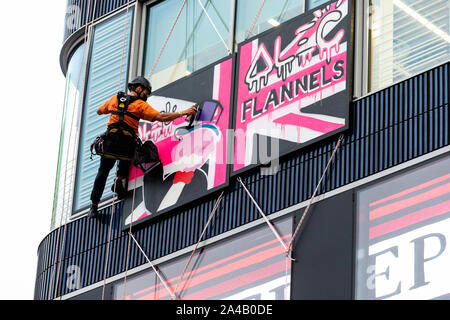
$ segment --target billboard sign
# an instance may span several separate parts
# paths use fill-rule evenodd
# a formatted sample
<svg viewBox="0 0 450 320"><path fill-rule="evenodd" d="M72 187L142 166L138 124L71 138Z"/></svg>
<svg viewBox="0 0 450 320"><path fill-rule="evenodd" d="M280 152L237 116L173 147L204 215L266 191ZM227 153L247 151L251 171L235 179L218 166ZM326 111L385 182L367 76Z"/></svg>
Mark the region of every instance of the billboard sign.
<svg viewBox="0 0 450 320"><path fill-rule="evenodd" d="M307 145L346 129L348 125L348 117L350 93L350 72L351 0L340 0L330 2L290 20L239 45L234 123L235 128L233 172L237 173L279 157Z"/></svg>
<svg viewBox="0 0 450 320"><path fill-rule="evenodd" d="M365 188L358 192L357 201L357 248L356 299L450 299L450 279L447 272L450 267L450 250L448 244L450 237L450 155Z"/></svg>
<svg viewBox="0 0 450 320"><path fill-rule="evenodd" d="M233 57L229 57L217 63L154 92L149 98L148 102L152 107L161 112L180 112L198 103L202 110L199 118L192 127L182 118L166 123L141 121L139 131L142 142L151 139L157 146L162 164L144 176L142 171L130 168L129 187L134 187L135 179L140 179L140 184L137 188L133 203L133 197L127 197L124 212L130 213L125 217L125 227L132 222L140 222L154 217L206 195L228 184L228 130L230 126L230 117L233 71Z"/></svg>

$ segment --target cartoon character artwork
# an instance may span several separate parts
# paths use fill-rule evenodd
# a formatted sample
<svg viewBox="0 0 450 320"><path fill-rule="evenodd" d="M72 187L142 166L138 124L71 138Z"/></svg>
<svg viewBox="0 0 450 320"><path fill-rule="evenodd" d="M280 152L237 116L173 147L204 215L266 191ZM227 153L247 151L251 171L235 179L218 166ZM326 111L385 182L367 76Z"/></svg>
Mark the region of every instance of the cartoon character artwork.
<svg viewBox="0 0 450 320"><path fill-rule="evenodd" d="M348 68L350 55L351 6L349 0L329 2L258 36L240 44L238 54L237 83L236 87L235 140L233 174L238 174L243 171L264 163L262 158L269 159L279 157L344 130L348 127L350 93Z"/></svg>
<svg viewBox="0 0 450 320"><path fill-rule="evenodd" d="M166 123L140 121L139 133L142 141L151 139L157 147L162 165L157 166L147 175L133 167L130 169L129 184L129 190L134 191L134 197L129 196L126 200L124 212L130 213L124 219L124 225L142 222L206 195L228 184L228 154L227 149L229 144L228 133L230 126L230 111L232 92L233 58L229 57L221 62L175 82L153 93L148 99L148 103L161 112L176 112L184 110L193 105L197 105L198 112L194 120L190 123L182 118Z"/></svg>

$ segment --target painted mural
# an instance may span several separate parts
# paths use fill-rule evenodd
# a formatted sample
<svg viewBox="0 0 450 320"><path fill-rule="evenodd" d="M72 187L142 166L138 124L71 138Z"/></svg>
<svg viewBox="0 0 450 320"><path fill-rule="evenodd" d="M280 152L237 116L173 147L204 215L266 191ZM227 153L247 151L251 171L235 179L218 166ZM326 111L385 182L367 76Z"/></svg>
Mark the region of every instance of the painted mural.
<svg viewBox="0 0 450 320"><path fill-rule="evenodd" d="M272 158L277 158L301 147L346 129L348 122L349 96L349 74L348 70L350 47L350 5L348 0L332 2L304 14L264 33L240 45L238 55L239 62L237 85L235 124L234 173L263 163Z"/></svg>
<svg viewBox="0 0 450 320"><path fill-rule="evenodd" d="M134 167L130 169L129 188L134 190L135 182L137 187L134 197L129 196L124 205L128 207L125 212L132 212L125 220L125 225L135 222L151 218L201 197L228 184L227 162L228 132L230 125L230 112L232 92L233 66L233 58L230 57L221 62L193 74L155 92L149 98L148 103L154 108L161 112L176 112L184 110L196 104L201 112L191 127L183 117L167 123L141 121L139 131L142 142L151 139L158 148L162 165L155 167L150 174L145 175Z"/></svg>
<svg viewBox="0 0 450 320"><path fill-rule="evenodd" d="M154 92L147 102L161 112L176 112L197 104L202 111L198 120L191 127L183 118L167 123L157 123L141 122L139 132L142 142L151 139L158 148L162 164L146 175L134 168L130 169L129 190L137 190L125 200L125 212L131 212L124 219L124 225L144 221L194 201L228 185L229 178L251 168L266 164L300 148L331 136L348 128L350 92L351 39L351 0L329 2L311 11L301 15L240 44L237 53Z"/></svg>

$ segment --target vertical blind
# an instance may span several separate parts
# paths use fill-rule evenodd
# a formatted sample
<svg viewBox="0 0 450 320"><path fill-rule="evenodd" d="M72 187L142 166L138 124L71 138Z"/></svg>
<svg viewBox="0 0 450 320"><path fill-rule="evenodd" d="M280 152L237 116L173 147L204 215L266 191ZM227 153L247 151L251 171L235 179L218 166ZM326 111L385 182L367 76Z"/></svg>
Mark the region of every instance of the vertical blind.
<svg viewBox="0 0 450 320"><path fill-rule="evenodd" d="M129 9L115 16L96 26L93 32L92 45L84 108L81 123L81 130L79 152L73 212L77 211L90 205L90 195L99 165L99 157L90 158L90 145L96 137L106 130L106 125L109 116L98 116L96 111L104 102L119 91L124 91L127 79L129 48L130 50L130 33L132 25L133 10ZM116 169L110 171L106 186L111 185ZM113 195L108 186L103 194L103 199Z"/></svg>
<svg viewBox="0 0 450 320"><path fill-rule="evenodd" d="M370 58L372 62L371 67L370 90L374 91L405 79L448 61L450 57L450 2L446 0L371 0L371 54Z"/></svg>

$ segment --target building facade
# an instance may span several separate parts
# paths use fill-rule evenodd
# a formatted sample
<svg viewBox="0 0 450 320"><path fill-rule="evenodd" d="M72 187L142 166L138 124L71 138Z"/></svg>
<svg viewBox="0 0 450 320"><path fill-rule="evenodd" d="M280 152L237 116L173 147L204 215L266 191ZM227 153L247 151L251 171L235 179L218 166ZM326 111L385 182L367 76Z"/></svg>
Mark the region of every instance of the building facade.
<svg viewBox="0 0 450 320"><path fill-rule="evenodd" d="M450 5L448 0L433 1L415 0L314 1L186 0L143 1L68 0L60 64L67 81L51 230L40 246L34 299L296 299L449 299L450 287L445 271L450 264L450 252L446 245L450 215L449 78L450 38ZM102 103L126 87L127 81L137 75L148 76L154 91L148 102L161 112L178 111L197 103L203 111L192 129L182 121L159 125L142 121L138 132L142 140L152 139L158 147L163 165L147 175L133 167L130 171L127 199L118 202L109 188L115 176L112 169L100 206L99 219L88 219L90 193L100 158L91 158L90 143L105 130L108 118L95 112Z"/></svg>

